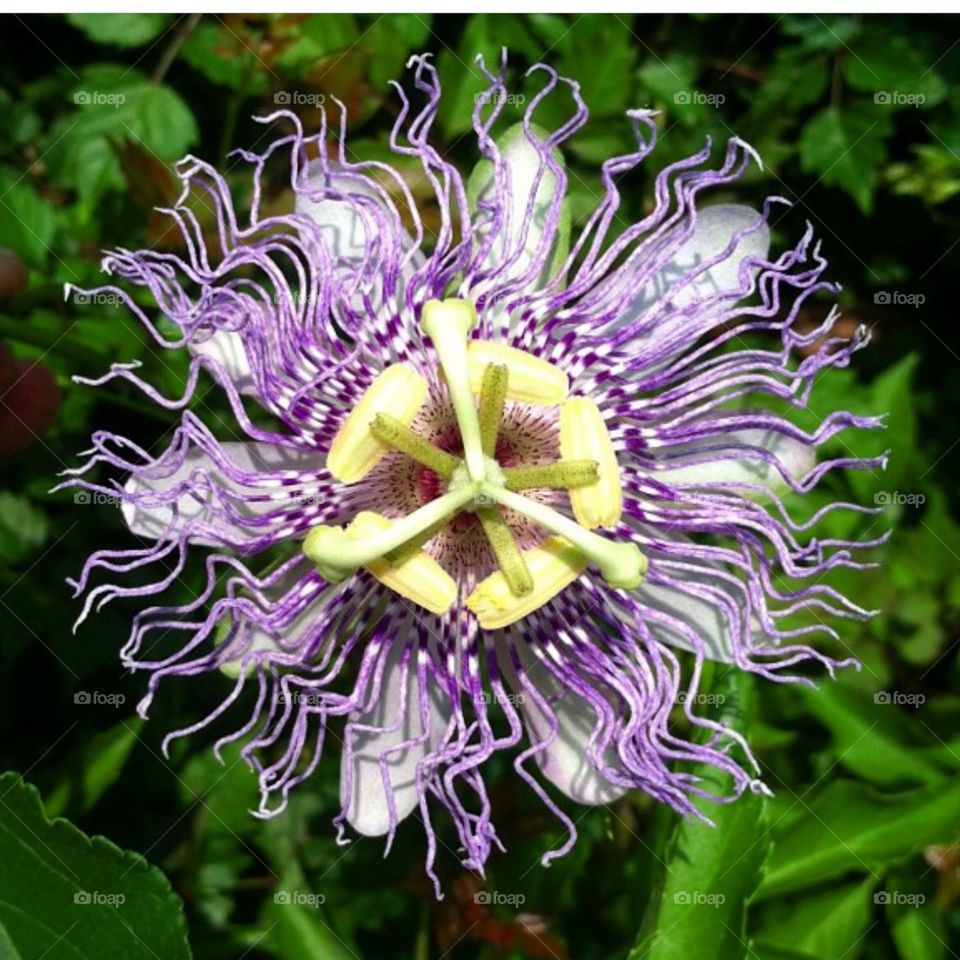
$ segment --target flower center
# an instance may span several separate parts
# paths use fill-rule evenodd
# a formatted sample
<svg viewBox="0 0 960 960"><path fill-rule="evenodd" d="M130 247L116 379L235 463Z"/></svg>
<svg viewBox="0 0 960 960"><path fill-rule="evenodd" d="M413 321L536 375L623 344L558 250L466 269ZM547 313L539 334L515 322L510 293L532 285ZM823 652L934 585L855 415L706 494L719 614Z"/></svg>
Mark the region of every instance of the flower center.
<svg viewBox="0 0 960 960"><path fill-rule="evenodd" d="M446 614L457 600L458 586L448 572L422 547L461 516L473 514L483 531L499 569L477 585L465 603L488 630L510 624L539 608L593 564L612 586L631 589L641 583L647 560L634 543L616 541L594 533L592 528L617 526L623 505L619 471L610 438L596 405L586 397L567 397L567 376L554 365L517 349L469 338L477 320L473 304L457 299L425 303L420 324L433 344L459 430L462 457L443 449L411 428L428 392L425 380L407 364L394 364L379 375L347 418L331 445L327 469L344 484L359 483L391 449L411 458L439 479L436 494L415 511L395 520L363 510L345 527L321 525L310 530L302 549L327 580L338 583L363 567L397 593L433 612ZM506 400L560 408L560 460L546 464L500 463L496 456ZM536 547L522 551L504 511L519 515L552 534ZM538 489L568 490L576 520L521 492Z"/></svg>

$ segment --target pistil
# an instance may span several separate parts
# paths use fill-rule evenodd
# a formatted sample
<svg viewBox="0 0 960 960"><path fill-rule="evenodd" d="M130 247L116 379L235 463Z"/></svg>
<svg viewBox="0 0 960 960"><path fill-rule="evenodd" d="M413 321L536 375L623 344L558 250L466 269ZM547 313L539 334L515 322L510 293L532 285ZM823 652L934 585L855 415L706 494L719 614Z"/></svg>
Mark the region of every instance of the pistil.
<svg viewBox="0 0 960 960"><path fill-rule="evenodd" d="M628 589L636 588L642 580L647 568L647 559L634 543L611 541L586 529L579 524L550 507L502 487L487 483L482 483L479 491L501 505L520 513L569 542L593 564L597 566L606 581L613 586Z"/></svg>
<svg viewBox="0 0 960 960"><path fill-rule="evenodd" d="M467 357L467 346L469 334L477 322L476 310L471 303L458 299L432 300L423 305L421 326L434 345L445 379L460 431L466 465L471 479L478 482L484 479L485 461L479 419L470 385Z"/></svg>
<svg viewBox="0 0 960 960"><path fill-rule="evenodd" d="M366 537L353 536L348 530L338 526L319 526L312 529L304 540L303 551L329 582L340 582L361 567L365 566L402 546L430 527L457 512L476 496L476 489L468 485L454 489L419 508L412 513L391 523L388 528Z"/></svg>

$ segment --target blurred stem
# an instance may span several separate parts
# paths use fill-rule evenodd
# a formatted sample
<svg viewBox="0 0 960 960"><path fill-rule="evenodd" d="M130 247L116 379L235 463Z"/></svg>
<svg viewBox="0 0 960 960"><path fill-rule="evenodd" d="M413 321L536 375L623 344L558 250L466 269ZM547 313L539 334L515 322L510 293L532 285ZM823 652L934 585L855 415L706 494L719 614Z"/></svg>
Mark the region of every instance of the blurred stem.
<svg viewBox="0 0 960 960"><path fill-rule="evenodd" d="M70 359L88 366L103 366L104 357L96 351L68 339L68 330L58 334L31 326L29 323L0 315L0 339L6 339L41 348L48 352Z"/></svg>
<svg viewBox="0 0 960 960"><path fill-rule="evenodd" d="M65 312L64 283L56 283L33 287L18 296L7 302L6 307L12 314L25 314L37 306L43 305L49 310L61 313Z"/></svg>
<svg viewBox="0 0 960 960"><path fill-rule="evenodd" d="M170 425L173 416L163 408L147 402L138 400L132 397L128 397L105 388L100 388L98 399L113 405Z"/></svg>
<svg viewBox="0 0 960 960"><path fill-rule="evenodd" d="M227 105L226 113L219 151L219 156L225 156L232 148L233 140L240 108L246 98L252 73L252 59L248 57L246 61L246 66L239 86L234 92Z"/></svg>
<svg viewBox="0 0 960 960"><path fill-rule="evenodd" d="M833 67L831 93L831 107L835 110L839 110L841 105L842 83L842 54L838 53L834 58L833 63Z"/></svg>
<svg viewBox="0 0 960 960"><path fill-rule="evenodd" d="M421 916L421 921L418 928L417 936L414 951L414 960L429 960L430 950L430 936L429 913L426 907L422 909Z"/></svg>
<svg viewBox="0 0 960 960"><path fill-rule="evenodd" d="M193 13L186 16L158 62L150 79L151 84L158 85L162 83L170 67L175 60L183 44L194 30L202 17L202 13Z"/></svg>

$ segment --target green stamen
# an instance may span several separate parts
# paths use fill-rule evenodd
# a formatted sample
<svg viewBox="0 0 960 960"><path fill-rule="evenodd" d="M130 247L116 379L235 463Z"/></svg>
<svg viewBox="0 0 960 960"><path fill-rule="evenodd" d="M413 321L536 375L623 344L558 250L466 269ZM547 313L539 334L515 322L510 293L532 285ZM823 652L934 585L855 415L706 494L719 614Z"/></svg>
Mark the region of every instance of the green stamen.
<svg viewBox="0 0 960 960"><path fill-rule="evenodd" d="M459 510L476 495L475 486L469 485L449 492L393 523L390 528L365 539L350 537L341 526L319 526L312 529L304 540L303 553L315 564L324 578L331 582L339 582L363 566L402 546L415 537Z"/></svg>
<svg viewBox="0 0 960 960"><path fill-rule="evenodd" d="M387 414L377 414L371 423L370 429L378 439L410 457L436 473L444 479L449 480L461 462L457 457L439 448L420 436L402 422Z"/></svg>
<svg viewBox="0 0 960 960"><path fill-rule="evenodd" d="M508 385L508 366L490 363L484 369L479 405L479 417L482 447L484 454L488 457L494 456Z"/></svg>
<svg viewBox="0 0 960 960"><path fill-rule="evenodd" d="M534 588L533 580L519 547L509 526L498 508L484 508L476 511L500 569L511 592L518 597L528 594Z"/></svg>
<svg viewBox="0 0 960 960"><path fill-rule="evenodd" d="M476 312L472 304L460 299L449 299L444 301L432 300L424 304L420 324L433 343L441 365L460 431L469 476L475 481L483 481L485 464L478 416L470 386L467 358L467 338L477 321Z"/></svg>
<svg viewBox="0 0 960 960"><path fill-rule="evenodd" d="M639 585L647 568L647 560L635 544L611 541L585 528L552 508L524 496L489 483L482 483L479 491L498 503L525 515L547 529L568 541L592 563L597 566L608 583L618 588L633 589Z"/></svg>
<svg viewBox="0 0 960 960"><path fill-rule="evenodd" d="M567 489L589 485L599 480L599 470L597 462L592 460L567 460L546 464L504 468L503 471L506 489L514 491L540 488L553 489Z"/></svg>

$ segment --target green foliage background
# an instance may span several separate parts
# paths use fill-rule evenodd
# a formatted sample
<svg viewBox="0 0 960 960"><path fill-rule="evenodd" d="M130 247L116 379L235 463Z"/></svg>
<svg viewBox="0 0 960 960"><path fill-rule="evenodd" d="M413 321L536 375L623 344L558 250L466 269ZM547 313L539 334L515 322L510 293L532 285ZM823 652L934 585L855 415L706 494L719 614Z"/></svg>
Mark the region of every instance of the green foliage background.
<svg viewBox="0 0 960 960"><path fill-rule="evenodd" d="M956 498L958 349L953 288L960 265L960 19L946 16L764 15L262 15L73 15L3 17L0 64L0 245L16 250L30 267L31 291L1 309L0 332L20 356L41 358L55 373L64 398L57 425L40 443L0 462L0 606L3 628L0 722L5 764L40 790L10 775L0 781L0 958L196 958L507 957L811 960L947 960L960 950L960 698L957 694L960 545ZM264 145L270 132L248 117L270 112L281 90L340 97L350 106L352 148L359 157L383 156L396 103L388 87L411 51L434 50L446 89L438 134L466 172L475 163L468 116L483 84L473 64L479 51L492 63L504 44L513 52L512 77L542 57L579 81L593 116L568 153L575 224L600 196L599 162L632 146L624 110L642 105L660 108L661 144L653 159L622 188L635 216L649 203L654 170L735 133L761 151L766 169L750 171L736 198L756 203L772 192L795 202L777 225L776 240L792 243L810 220L840 282L848 332L861 322L873 328L873 348L818 385L815 408L890 413L886 435L836 440L834 453L892 451L888 471L840 479L796 509L813 510L837 495L867 505L887 501L883 516L831 520L822 534L868 539L892 527L875 569L859 577L837 572L859 604L883 612L868 625L841 624L833 653L853 652L865 665L817 689L761 684L717 670L707 673L708 704L750 737L775 795L709 810L718 827L684 823L639 795L602 809L570 808L581 835L574 852L545 871L537 863L559 830L502 765L493 769L493 798L509 854L494 857L485 882L464 874L451 855L440 863L448 896L436 904L422 874L423 839L417 823L404 823L389 860L376 840L338 848L330 828L339 780L334 750L279 820L254 820L251 776L234 755L220 768L202 736L160 757L161 734L201 716L224 692L213 677L160 698L149 725L134 716L144 682L117 667L131 609L112 606L73 636L75 609L64 582L91 548L126 542L116 510L46 494L57 472L73 464L92 429L113 429L150 444L173 422L119 385L96 391L70 383L71 374L101 374L112 361L138 359L165 394L179 393L186 367L158 361L137 326L108 305L63 303L61 284L96 285L100 249L174 242L154 208L177 196L167 165L189 150L221 163L241 197L247 188L243 166L223 158L229 148ZM78 890L126 897L123 904L77 901ZM83 101L89 91L124 95L122 106ZM276 894L298 889L325 902L285 903ZM101 691L123 704L75 702L83 691ZM288 199L278 177L267 200L279 209ZM477 903L483 889L514 898L509 902ZM892 502L894 491L925 500L919 505Z"/></svg>

